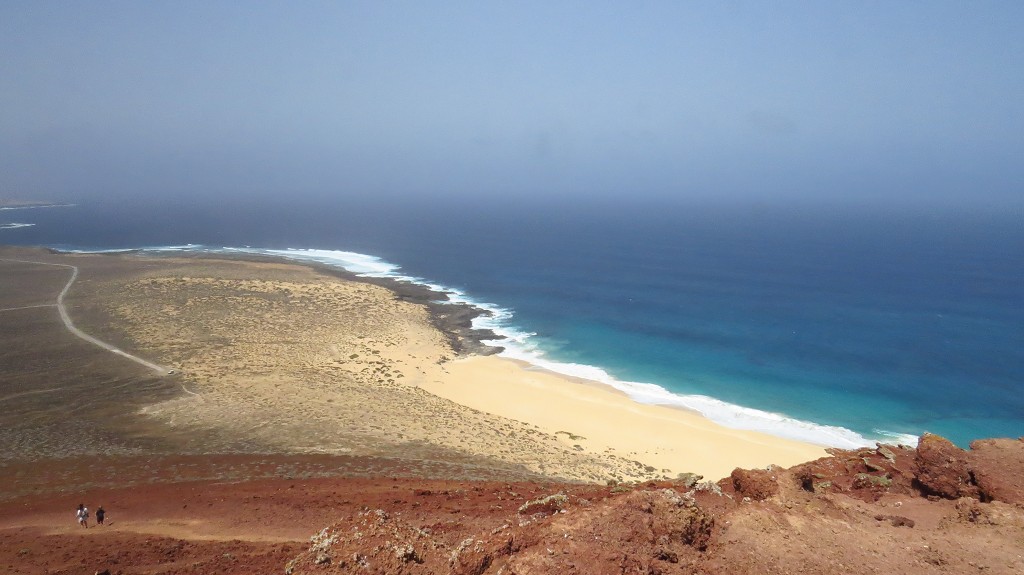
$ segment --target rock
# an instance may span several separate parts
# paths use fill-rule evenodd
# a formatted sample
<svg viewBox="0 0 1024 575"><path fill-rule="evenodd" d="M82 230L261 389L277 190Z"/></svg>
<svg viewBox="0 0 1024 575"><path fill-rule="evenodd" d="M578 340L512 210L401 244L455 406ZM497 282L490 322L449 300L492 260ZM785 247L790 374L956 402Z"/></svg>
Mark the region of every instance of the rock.
<svg viewBox="0 0 1024 575"><path fill-rule="evenodd" d="M666 561L670 563L679 563L679 557L677 553L663 549L660 549L655 552L655 559L662 561Z"/></svg>
<svg viewBox="0 0 1024 575"><path fill-rule="evenodd" d="M395 550L396 557L405 563L413 562L418 563L422 563L423 561L417 554L414 548L410 543L402 547L397 547Z"/></svg>
<svg viewBox="0 0 1024 575"><path fill-rule="evenodd" d="M905 526L911 528L915 527L915 522L911 519L906 517L900 516L890 516L889 519L892 525L898 527Z"/></svg>
<svg viewBox="0 0 1024 575"><path fill-rule="evenodd" d="M876 443L876 452L887 460L894 465L896 461L896 457L894 452L884 445L880 443Z"/></svg>
<svg viewBox="0 0 1024 575"><path fill-rule="evenodd" d="M869 459L865 457L866 458L862 458L863 463L866 468L870 471L875 472L880 472L885 471L885 468L879 465L872 463Z"/></svg>
<svg viewBox="0 0 1024 575"><path fill-rule="evenodd" d="M779 489L775 470L747 470L736 468L731 474L732 483L738 494L744 497L748 497L752 500L762 501L778 493Z"/></svg>
<svg viewBox="0 0 1024 575"><path fill-rule="evenodd" d="M826 479L827 476L823 473L817 472L818 467L814 464L818 462L812 462L793 469L793 476L804 490L813 493L819 493L831 487L831 481Z"/></svg>
<svg viewBox="0 0 1024 575"><path fill-rule="evenodd" d="M302 573L321 572L329 567L333 571L362 573L368 575L379 575L401 573L417 573L422 565L448 563L449 559L442 545L431 539L428 532L380 509L363 511L319 532L310 539L311 543L308 549L286 565L286 573Z"/></svg>
<svg viewBox="0 0 1024 575"><path fill-rule="evenodd" d="M714 482L710 481L705 481L697 484L693 489L694 491L701 492L706 492L720 497L724 495L720 485Z"/></svg>
<svg viewBox="0 0 1024 575"><path fill-rule="evenodd" d="M715 523L715 518L713 514L699 507L686 508L685 517L680 521L681 525L679 532L682 542L700 551L705 551L710 543Z"/></svg>
<svg viewBox="0 0 1024 575"><path fill-rule="evenodd" d="M557 512L562 509L568 500L567 496L562 493L557 493L535 500L529 501L518 508L518 513L525 515L530 515L540 513L552 514Z"/></svg>
<svg viewBox="0 0 1024 575"><path fill-rule="evenodd" d="M913 528L915 525L915 521L907 517L894 515L880 515L882 514L874 516L877 521L889 521L892 526L899 527L906 527Z"/></svg>
<svg viewBox="0 0 1024 575"><path fill-rule="evenodd" d="M971 477L968 454L943 437L932 434L925 434L920 437L915 461L916 469L915 480L916 484L924 494L949 499L957 499L961 497L979 497L979 492Z"/></svg>
<svg viewBox="0 0 1024 575"><path fill-rule="evenodd" d="M956 520L966 523L985 526L996 526L1024 528L1024 510L1018 505L1013 505L1000 502L982 503L975 499L969 498L962 498L956 502Z"/></svg>
<svg viewBox="0 0 1024 575"><path fill-rule="evenodd" d="M455 575L480 575L484 573L494 560L494 553L484 545L484 541L469 538L461 543L453 553L450 561L451 565L450 574Z"/></svg>
<svg viewBox="0 0 1024 575"><path fill-rule="evenodd" d="M979 498L983 501L998 501L1024 504L1024 442L1012 439L985 439L970 443L971 451L968 455L970 470L979 490Z"/></svg>
<svg viewBox="0 0 1024 575"><path fill-rule="evenodd" d="M699 482L703 479L702 475L686 472L688 473L679 473L677 476L676 481L680 483L687 488L693 488Z"/></svg>
<svg viewBox="0 0 1024 575"><path fill-rule="evenodd" d="M887 475L877 476L865 473L860 473L855 476L852 486L855 489L866 489L885 490L892 485L892 481Z"/></svg>

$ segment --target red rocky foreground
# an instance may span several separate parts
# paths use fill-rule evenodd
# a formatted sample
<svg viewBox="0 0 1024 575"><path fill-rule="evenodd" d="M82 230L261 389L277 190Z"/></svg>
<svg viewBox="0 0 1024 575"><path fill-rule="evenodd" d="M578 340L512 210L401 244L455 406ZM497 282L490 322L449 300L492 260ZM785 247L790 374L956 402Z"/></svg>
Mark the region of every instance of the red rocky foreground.
<svg viewBox="0 0 1024 575"><path fill-rule="evenodd" d="M925 435L917 448L886 446L856 451L833 450L831 456L788 469L739 470L715 484L692 477L640 485L594 486L523 482L345 478L291 480L278 478L232 483L185 481L23 496L7 502L0 515L0 568L10 573L162 573L557 574L598 574L899 573L1024 573L1024 439L979 440L964 452L939 436ZM112 524L84 529L74 525L73 511L80 498L106 506Z"/></svg>

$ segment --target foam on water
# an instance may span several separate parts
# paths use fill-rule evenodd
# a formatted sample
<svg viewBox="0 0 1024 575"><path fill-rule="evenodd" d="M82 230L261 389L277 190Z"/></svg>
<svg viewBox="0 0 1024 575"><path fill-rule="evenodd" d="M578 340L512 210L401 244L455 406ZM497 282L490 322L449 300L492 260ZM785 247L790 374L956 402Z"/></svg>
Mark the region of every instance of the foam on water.
<svg viewBox="0 0 1024 575"><path fill-rule="evenodd" d="M272 249L260 250L255 250L251 248L243 248L239 249L225 248L225 250L254 252L293 259L316 262L341 267L355 274L367 277L390 277L414 283L424 283L422 279L403 276L398 273L399 266L385 261L377 257L353 252L334 250L304 249L300 250L276 250Z"/></svg>
<svg viewBox="0 0 1024 575"><path fill-rule="evenodd" d="M33 226L37 224L31 223L19 223L13 222L11 223L0 224L0 229L13 229Z"/></svg>
<svg viewBox="0 0 1024 575"><path fill-rule="evenodd" d="M716 423L730 428L757 431L772 435L831 447L854 448L872 444L870 440L851 430L840 427L823 425L791 418L784 415L728 403L708 396L675 394L656 384L618 380L599 367L581 364L552 361L545 358L542 350L528 344L524 346L497 340L489 343L506 347L500 355L524 361L555 373L602 383L618 389L637 402L681 408L697 412Z"/></svg>
<svg viewBox="0 0 1024 575"><path fill-rule="evenodd" d="M53 247L67 253L113 253L150 252L161 252L190 251L211 253L215 253L221 250L211 249L200 245L192 244L184 244L186 245L168 246L161 246L134 248L91 249L85 248L79 248L71 249L58 246Z"/></svg>
<svg viewBox="0 0 1024 575"><path fill-rule="evenodd" d="M52 208L69 207L74 207L76 204L47 204L43 205L37 205L15 206L6 206L0 207L0 211L17 210L40 209Z"/></svg>

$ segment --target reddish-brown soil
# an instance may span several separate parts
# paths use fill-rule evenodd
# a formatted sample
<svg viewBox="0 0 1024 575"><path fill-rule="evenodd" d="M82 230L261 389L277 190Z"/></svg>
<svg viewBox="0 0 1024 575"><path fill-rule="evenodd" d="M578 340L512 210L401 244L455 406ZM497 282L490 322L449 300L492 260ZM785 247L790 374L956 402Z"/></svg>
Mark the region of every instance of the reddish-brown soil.
<svg viewBox="0 0 1024 575"><path fill-rule="evenodd" d="M20 494L6 500L0 513L0 568L9 573L161 574L184 573L488 573L700 573L707 574L774 573L1024 573L1024 490L1021 485L1024 440L987 440L967 452L926 435L921 450L888 446L858 451L834 451L834 456L792 468L738 472L716 484L685 481L609 486L498 480L458 481L404 477L412 469L399 460L253 456L80 460L1 468L7 485L18 484ZM107 509L107 524L83 529L75 523L74 510L79 502ZM981 499L939 495L924 483L943 484L963 478L962 489L979 491ZM379 477L317 477L373 468ZM940 462L930 456L935 447L946 453Z"/></svg>
<svg viewBox="0 0 1024 575"><path fill-rule="evenodd" d="M448 481L398 476L423 472L422 464L383 459L331 457L254 456L194 457L49 461L19 468L4 467L6 485L17 484L22 495L6 500L0 510L0 569L7 573L151 573L282 573L287 563L308 547L310 537L325 526L368 509L386 509L391 513L408 512L420 524L433 526L437 533L451 532L453 538L494 529L522 503L566 485L530 482L484 481ZM105 525L96 525L94 512L88 528L77 525L74 510L83 502L93 511L100 505L107 511ZM354 474L371 468L390 477L315 477L343 473ZM575 486L574 493L604 493L608 488ZM455 475L460 471L451 466L447 471ZM437 473L445 472L443 464L438 464Z"/></svg>

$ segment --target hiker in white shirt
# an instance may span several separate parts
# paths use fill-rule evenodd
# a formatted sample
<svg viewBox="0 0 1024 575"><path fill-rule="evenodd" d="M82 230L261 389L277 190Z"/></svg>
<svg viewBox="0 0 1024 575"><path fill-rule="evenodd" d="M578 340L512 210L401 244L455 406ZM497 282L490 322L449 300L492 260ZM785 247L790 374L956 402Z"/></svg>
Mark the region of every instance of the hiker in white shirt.
<svg viewBox="0 0 1024 575"><path fill-rule="evenodd" d="M88 522L89 512L88 508L83 505L85 504L80 504L76 514L79 524L86 528L88 527L87 522Z"/></svg>

